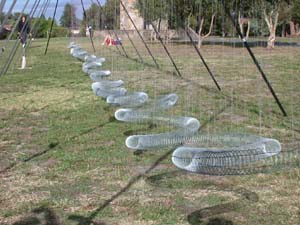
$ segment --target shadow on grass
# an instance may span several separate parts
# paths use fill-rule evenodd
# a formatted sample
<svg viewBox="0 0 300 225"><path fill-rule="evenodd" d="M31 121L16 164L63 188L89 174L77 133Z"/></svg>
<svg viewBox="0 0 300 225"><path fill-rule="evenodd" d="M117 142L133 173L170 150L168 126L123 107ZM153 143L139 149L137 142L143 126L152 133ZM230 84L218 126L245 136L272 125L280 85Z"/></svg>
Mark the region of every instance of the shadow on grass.
<svg viewBox="0 0 300 225"><path fill-rule="evenodd" d="M87 217L78 215L70 215L67 219L75 221L80 225L89 225L93 224L98 225L106 225L102 222L94 222L94 218L112 202L128 190L137 182L148 174L160 164L164 160L172 154L173 150L166 151L166 153L156 160L153 165L148 168L145 172L139 174L131 179L125 187L124 187L118 192L110 198L108 199ZM59 225L57 218L51 209L44 208L41 208L33 211L33 213L37 214L44 213L46 218L50 221L53 223L45 223L48 225L52 224L53 225ZM107 122L97 126L91 128L74 136L70 139L75 139L80 136L91 132L110 123L115 121L115 117L110 117ZM29 216L18 222L13 225L39 224L41 223L38 217ZM35 158L48 152L49 150L54 148L60 144L58 143L54 143L50 145L48 149L40 153L38 153L22 161L27 162ZM204 127L218 115L222 113L227 108L227 104L224 108L219 111L217 115L214 116L204 123L202 127ZM15 166L15 164L4 170L9 170ZM151 124L148 129L155 128Z"/></svg>
<svg viewBox="0 0 300 225"><path fill-rule="evenodd" d="M47 148L43 151L36 153L32 155L27 158L20 161L21 162L25 163L34 159L45 154L51 150L57 147L60 144L57 142L52 142L54 143L50 143ZM0 174L7 172L9 170L13 169L18 163L19 162L15 162L13 163L12 163L8 166L2 170L1 169Z"/></svg>
<svg viewBox="0 0 300 225"><path fill-rule="evenodd" d="M124 187L118 192L109 199L107 200L101 205L93 212L87 217L75 215L69 215L68 219L77 221L79 225L89 225L93 223L93 219L112 202L128 190L129 190L132 185L133 185L146 175L148 174L154 169L173 152L173 150L170 150L163 155L151 166L144 172L139 174L131 179L125 187Z"/></svg>
<svg viewBox="0 0 300 225"><path fill-rule="evenodd" d="M19 163L25 163L30 161L34 159L47 153L60 145L62 143L56 142L51 142L45 150L34 154L18 162L14 162L2 170L1 169L0 174L2 174L12 169ZM101 128L112 122L116 121L116 120L112 115L112 118L111 116L107 122L106 122L91 128L84 131L78 134L71 137L70 140L73 140L81 136L89 133L99 128Z"/></svg>
<svg viewBox="0 0 300 225"><path fill-rule="evenodd" d="M211 180L205 180L205 177L203 180L199 180L199 182L193 184L193 188L199 190L199 189L206 190L231 192L241 197L239 199L234 201L209 207L203 208L199 210L196 210L189 214L187 217L188 222L192 225L202 225L206 224L227 225L233 224L233 222L229 220L224 219L220 217L215 217L221 214L233 212L238 210L251 204L259 201L259 198L257 194L244 188L236 188L229 186L231 185L220 184ZM173 179L175 178L185 174L185 172L179 171L172 171L170 172L166 172L153 175L146 178L146 182L155 187L160 188L173 188L179 185L177 179ZM184 184L184 180L182 183Z"/></svg>
<svg viewBox="0 0 300 225"><path fill-rule="evenodd" d="M42 207L35 209L27 216L12 224L15 225L62 225L62 224L59 219L55 212L51 209L46 207ZM78 221L79 224L99 225L105 225L107 224L101 221L86 221L80 217L78 217L78 219L75 215L72 219Z"/></svg>
<svg viewBox="0 0 300 225"><path fill-rule="evenodd" d="M189 224L193 225L214 224L219 225L224 224L228 225L234 223L232 221L226 220L220 217L211 218L208 217L213 217L220 214L228 213L234 211L238 209L240 205L238 201L234 201L234 202L227 203L201 209L193 212L187 216L187 221L188 219ZM206 222L207 217L209 219L206 224Z"/></svg>
<svg viewBox="0 0 300 225"><path fill-rule="evenodd" d="M145 172L139 174L131 179L125 187L123 188L109 199L107 200L101 205L93 212L87 217L76 215L69 215L68 219L77 221L79 225L90 225L93 221L94 218L112 202L128 190L129 190L132 185L133 185L148 174L159 165L162 161L166 159L172 154L173 150L173 149L168 151L155 161L153 165L148 168ZM229 105L225 105L218 113L218 114L210 118L206 121L202 127L204 127L218 115L225 111L226 109ZM152 129L154 125L152 125L147 129ZM140 153L140 150L136 152Z"/></svg>
<svg viewBox="0 0 300 225"><path fill-rule="evenodd" d="M214 218L210 219L206 222L204 222L204 223L200 221L200 222L195 221L195 223L191 223L190 221L188 222L192 225L199 225L197 224L201 225L199 224L204 225L234 225L234 223L232 221L225 219L221 217L217 217L219 218Z"/></svg>
<svg viewBox="0 0 300 225"><path fill-rule="evenodd" d="M41 208L34 209L30 215L12 224L15 225L36 225L40 224L47 225L61 225L61 224L57 216L53 210L49 208L45 207L41 207Z"/></svg>
<svg viewBox="0 0 300 225"><path fill-rule="evenodd" d="M124 132L123 134L126 136L128 136L143 132L149 131L157 127L157 125L153 123L150 123L148 127L143 128L134 130L129 130Z"/></svg>
<svg viewBox="0 0 300 225"><path fill-rule="evenodd" d="M79 224L86 225L106 225L106 223L99 221L92 221L94 220L88 217L87 218L82 216L72 215L67 219L75 221Z"/></svg>

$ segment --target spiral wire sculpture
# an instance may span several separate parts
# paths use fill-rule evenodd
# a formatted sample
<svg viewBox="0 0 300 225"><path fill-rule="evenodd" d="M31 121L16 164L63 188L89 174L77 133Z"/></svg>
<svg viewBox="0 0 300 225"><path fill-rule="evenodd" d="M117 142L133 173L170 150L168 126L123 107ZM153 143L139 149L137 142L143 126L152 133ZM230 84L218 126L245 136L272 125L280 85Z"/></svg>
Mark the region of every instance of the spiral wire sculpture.
<svg viewBox="0 0 300 225"><path fill-rule="evenodd" d="M161 96L156 100L151 100L146 92L136 92L130 93L123 87L124 83L122 80L106 80L106 78L111 75L110 71L101 70L102 65L105 61L105 58L100 58L94 55L90 55L84 50L79 47L76 43L72 42L69 46L71 55L83 62L82 71L87 74L93 82L92 87L93 92L98 96L104 98L109 105L117 107L123 107L115 111L115 118L120 121L132 123L165 123L178 129L165 133L142 135L133 135L128 137L125 142L127 147L136 150L150 150L173 146L177 146L172 155L172 161L175 166L186 171L203 174L214 175L242 175L267 171L273 169L275 164L279 167L286 165L286 157L289 157L290 165L300 165L299 152L287 152L281 153L281 144L275 139L243 134L221 134L217 135L197 134L200 127L200 123L196 118L181 116L171 116L164 115L164 112L174 106L178 100L178 96L174 93Z"/></svg>

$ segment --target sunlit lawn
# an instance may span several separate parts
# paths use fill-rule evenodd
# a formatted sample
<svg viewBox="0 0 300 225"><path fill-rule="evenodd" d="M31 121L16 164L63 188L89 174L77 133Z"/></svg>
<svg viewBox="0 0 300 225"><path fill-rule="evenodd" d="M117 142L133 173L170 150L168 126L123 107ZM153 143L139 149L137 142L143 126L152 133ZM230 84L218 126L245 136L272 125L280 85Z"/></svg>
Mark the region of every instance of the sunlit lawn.
<svg viewBox="0 0 300 225"><path fill-rule="evenodd" d="M270 224L300 224L299 182L300 178L299 168L281 170L266 174L218 177L184 173L171 164L172 147L138 154L126 148L124 139L131 134L155 133L172 129L159 124L154 126L147 124L128 124L116 121L114 117L115 108L107 105L105 101L92 93L90 79L81 70L82 63L71 57L67 48L70 39L53 39L48 50L48 54L44 56L45 40L35 40L27 53L27 70L20 70L20 54L19 50L7 74L0 79L0 224L46 224L118 224L122 225L163 224ZM166 115L183 115L196 117L204 125L199 132L221 133L232 132L253 134L276 138L282 143L283 151L299 150L300 136L300 88L300 48L280 47L272 51L259 47L253 49L289 116L284 118L244 48L206 45L201 50L222 89L218 91L190 44L169 44L168 47L183 76L179 78L159 43L149 45L162 70L120 56L117 49L99 45L102 40L96 39L97 55L105 57L106 61L103 67L112 71L112 79L123 79L128 91L146 91L153 100L162 94L173 92L179 94L179 103ZM136 42L145 62L154 65L141 42ZM139 59L130 44L124 39L125 50L133 59ZM88 39L75 39L82 47L92 52ZM2 57L1 67L5 64Z"/></svg>

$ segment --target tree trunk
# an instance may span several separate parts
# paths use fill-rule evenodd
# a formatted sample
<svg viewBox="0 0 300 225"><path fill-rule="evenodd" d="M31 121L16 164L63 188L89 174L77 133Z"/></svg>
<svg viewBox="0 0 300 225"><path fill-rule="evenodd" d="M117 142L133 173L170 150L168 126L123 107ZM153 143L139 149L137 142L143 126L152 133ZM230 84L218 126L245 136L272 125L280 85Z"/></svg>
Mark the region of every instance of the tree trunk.
<svg viewBox="0 0 300 225"><path fill-rule="evenodd" d="M198 43L198 48L202 48L201 47L203 43L204 38L201 36L199 36Z"/></svg>
<svg viewBox="0 0 300 225"><path fill-rule="evenodd" d="M272 31L270 34L269 39L268 37L268 41L267 48L270 49L274 49L275 45L276 36L275 31Z"/></svg>
<svg viewBox="0 0 300 225"><path fill-rule="evenodd" d="M300 36L300 25L297 23L295 26L295 33L296 31L295 35L297 36Z"/></svg>
<svg viewBox="0 0 300 225"><path fill-rule="evenodd" d="M159 34L161 30L161 20L162 20L160 16L158 23L158 30Z"/></svg>
<svg viewBox="0 0 300 225"><path fill-rule="evenodd" d="M285 37L286 24L284 23L282 26L282 28L281 37Z"/></svg>
<svg viewBox="0 0 300 225"><path fill-rule="evenodd" d="M200 49L202 45L203 40L202 35L202 31L204 22L204 18L201 18L200 25L199 23L198 38L198 48Z"/></svg>
<svg viewBox="0 0 300 225"><path fill-rule="evenodd" d="M247 25L246 39L247 40L248 40L250 32L251 23L249 19Z"/></svg>
<svg viewBox="0 0 300 225"><path fill-rule="evenodd" d="M168 26L165 32L165 44L168 44L169 42L169 31Z"/></svg>
<svg viewBox="0 0 300 225"><path fill-rule="evenodd" d="M296 32L295 29L295 25L293 21L290 21L290 34L291 36L295 36Z"/></svg>
<svg viewBox="0 0 300 225"><path fill-rule="evenodd" d="M266 14L266 10L264 10L264 14L265 20L269 29L269 33L270 33L268 40L267 47L269 49L273 49L275 47L276 35L276 30L278 23L278 19L279 15L278 11L276 11L275 16L274 22L272 17L273 15L273 11L268 15Z"/></svg>
<svg viewBox="0 0 300 225"><path fill-rule="evenodd" d="M208 33L204 35L203 33L202 35L202 31L204 22L204 18L201 19L199 27L198 36L198 48L200 49L202 46L203 42L205 38L209 37L212 31L213 25L215 14L213 14L211 20L209 31Z"/></svg>
<svg viewBox="0 0 300 225"><path fill-rule="evenodd" d="M158 40L156 38L156 34L154 30L152 30L151 33L151 38L150 36L151 42Z"/></svg>

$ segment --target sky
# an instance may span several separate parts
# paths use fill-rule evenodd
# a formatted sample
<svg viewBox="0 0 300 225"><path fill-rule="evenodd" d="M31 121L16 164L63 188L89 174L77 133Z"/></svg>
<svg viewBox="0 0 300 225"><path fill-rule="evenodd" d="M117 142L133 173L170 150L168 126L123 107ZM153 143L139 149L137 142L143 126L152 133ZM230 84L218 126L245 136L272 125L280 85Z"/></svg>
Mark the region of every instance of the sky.
<svg viewBox="0 0 300 225"><path fill-rule="evenodd" d="M56 19L58 23L63 11L65 3L70 3L76 7L76 13L77 17L81 19L83 14L81 3L81 0L59 0L56 16ZM50 17L52 18L53 16L56 3L56 0L50 0L50 6L49 6L47 11L45 14L46 18ZM13 12L20 12L23 8L26 2L26 0L17 0L17 2L14 8ZM35 0L30 0L28 5L25 11L25 13L29 13L34 4ZM6 5L5 3L4 11L7 12L13 1L14 0L6 0ZM86 10L91 5L93 1L91 0L83 0L84 5ZM41 0L40 2L40 6L38 8L36 12L36 16L39 11L40 7L44 1L45 0ZM102 5L105 3L105 0L99 0ZM97 2L98 1L94 0L96 4Z"/></svg>

